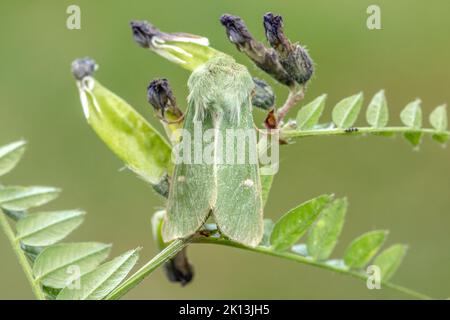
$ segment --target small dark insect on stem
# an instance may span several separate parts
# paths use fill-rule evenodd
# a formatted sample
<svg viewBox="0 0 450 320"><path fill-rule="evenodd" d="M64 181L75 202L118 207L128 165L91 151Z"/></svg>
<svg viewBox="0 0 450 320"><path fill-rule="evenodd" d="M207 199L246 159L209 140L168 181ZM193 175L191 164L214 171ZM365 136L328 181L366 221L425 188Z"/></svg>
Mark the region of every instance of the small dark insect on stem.
<svg viewBox="0 0 450 320"><path fill-rule="evenodd" d="M345 129L345 132L348 133L358 132L359 130L359 129L355 127L352 127Z"/></svg>

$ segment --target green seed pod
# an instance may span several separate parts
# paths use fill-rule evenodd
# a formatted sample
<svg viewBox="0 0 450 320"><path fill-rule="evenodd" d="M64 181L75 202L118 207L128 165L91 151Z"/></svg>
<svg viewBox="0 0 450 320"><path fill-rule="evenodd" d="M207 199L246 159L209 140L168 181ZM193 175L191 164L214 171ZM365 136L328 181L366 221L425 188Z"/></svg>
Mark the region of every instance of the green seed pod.
<svg viewBox="0 0 450 320"><path fill-rule="evenodd" d="M172 62L179 64L184 68L192 71L200 65L204 63L214 56L220 53L209 46L209 41L207 38L185 33L166 33L161 31L147 21L133 21L130 23L134 40L142 47L149 49Z"/></svg>
<svg viewBox="0 0 450 320"><path fill-rule="evenodd" d="M188 83L190 91L188 102L188 109L185 117L182 146L184 146L189 137L193 137L194 143L183 150L183 157L192 161L184 161L176 163L170 187L166 218L163 227L162 234L165 242L178 238L188 237L197 231L211 214L223 235L237 242L254 247L261 241L263 233L263 220L261 190L256 145L256 136L251 109L251 94L254 88L253 80L245 67L236 63L231 57L223 55L212 59L192 73ZM247 151L239 153L239 146L232 143L230 150L228 143L225 153L220 142L228 133L249 132L249 139L237 139ZM249 157L242 162L236 161L235 155L242 154ZM209 141L204 137L212 132ZM210 155L212 159L205 159L205 154ZM227 156L227 162L223 161L224 154ZM232 159L228 158L232 154Z"/></svg>
<svg viewBox="0 0 450 320"><path fill-rule="evenodd" d="M132 170L140 175L147 181L153 184L158 184L171 169L171 147L162 136L133 108L126 102L103 86L91 76L96 67L95 61L88 58L75 60L72 64L72 72L76 79L84 114L89 124L108 147Z"/></svg>

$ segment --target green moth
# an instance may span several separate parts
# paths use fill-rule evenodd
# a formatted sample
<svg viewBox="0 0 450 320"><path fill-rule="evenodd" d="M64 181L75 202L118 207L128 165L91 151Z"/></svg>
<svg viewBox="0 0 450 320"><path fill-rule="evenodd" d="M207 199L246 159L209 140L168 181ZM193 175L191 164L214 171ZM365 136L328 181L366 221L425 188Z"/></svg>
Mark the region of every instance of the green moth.
<svg viewBox="0 0 450 320"><path fill-rule="evenodd" d="M229 56L219 55L196 69L192 74L188 82L189 91L188 106L181 135L183 140L174 148L183 153L177 158L172 177L165 219L162 232L165 241L186 237L195 233L209 217L213 218L222 234L232 240L250 246L256 246L261 241L263 234L263 209L259 171L256 147L256 136L251 109L251 98L255 83L245 67L237 63Z"/></svg>

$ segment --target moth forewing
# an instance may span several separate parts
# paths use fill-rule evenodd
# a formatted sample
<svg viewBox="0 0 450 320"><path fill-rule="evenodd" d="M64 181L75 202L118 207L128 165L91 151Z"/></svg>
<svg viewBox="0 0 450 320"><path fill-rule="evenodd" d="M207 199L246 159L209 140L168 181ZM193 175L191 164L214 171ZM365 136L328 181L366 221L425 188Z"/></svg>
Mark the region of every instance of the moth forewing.
<svg viewBox="0 0 450 320"><path fill-rule="evenodd" d="M167 212L163 226L162 233L164 241L168 242L177 238L182 238L194 234L202 225L206 220L211 210L215 197L214 191L216 190L214 175L214 169L213 164L195 163L195 136L195 100L191 99L189 102L182 133L182 140L177 147L183 149L177 156L182 157L175 166L171 181L167 206ZM205 130L213 128L212 120L205 119L201 127Z"/></svg>
<svg viewBox="0 0 450 320"><path fill-rule="evenodd" d="M251 246L259 245L263 235L263 210L257 153L256 132L253 125L253 120L251 109L250 90L249 95L242 100L230 99L229 103L238 104L240 112L238 117L223 117L219 130L222 135L226 136L225 143L226 162L217 164L217 198L216 205L213 210L213 215L222 234L235 241Z"/></svg>
<svg viewBox="0 0 450 320"><path fill-rule="evenodd" d="M256 146L256 137L251 110L251 93L254 87L253 80L245 67L236 63L232 58L224 55L214 58L194 71L189 80L189 108L185 120L185 133L189 132L195 141L199 141L197 136L199 131L194 126L201 122L201 134L206 136L212 132L212 142L201 137L202 151L193 148L189 151L193 159L200 152L203 161L199 164L180 163L175 166L169 197L166 221L163 233L165 241L190 235L200 228L211 211L221 233L232 240L250 246L256 246L262 238L263 232L262 200ZM203 153L203 150L212 150L212 161L208 160L208 152ZM231 134L234 143L230 145L227 136Z"/></svg>

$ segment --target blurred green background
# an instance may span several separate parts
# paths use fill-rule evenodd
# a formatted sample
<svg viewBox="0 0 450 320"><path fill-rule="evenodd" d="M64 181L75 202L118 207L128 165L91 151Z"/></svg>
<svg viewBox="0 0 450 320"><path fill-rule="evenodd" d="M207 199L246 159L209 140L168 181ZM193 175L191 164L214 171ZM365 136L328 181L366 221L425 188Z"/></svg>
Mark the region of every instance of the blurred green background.
<svg viewBox="0 0 450 320"><path fill-rule="evenodd" d="M97 77L104 85L127 100L155 125L160 127L146 101L146 87L151 78L168 77L181 105L186 100L188 72L150 52L139 48L132 40L128 22L133 19L146 19L166 31L182 31L207 36L214 47L231 54L248 66L254 75L270 80L229 43L218 20L222 13L240 14L256 37L263 39L262 16L267 10L283 15L288 36L307 46L316 64L316 73L307 93L306 102L323 93L329 94L327 111L322 119L329 120L331 107L342 98L363 90L367 102L376 91L385 87L390 108L391 124L399 124L399 113L405 104L421 96L426 119L434 107L450 99L450 41L450 2L446 0L422 1L376 1L381 8L383 30L371 31L366 28L366 8L375 1L223 0L106 1L0 1L0 145L23 137L29 141L29 148L23 161L14 172L2 179L4 184L60 186L65 191L48 209L83 208L89 212L86 221L67 241L100 241L114 243L113 255L134 247L143 246L140 265L157 253L150 234L150 219L153 212L164 205L148 185L129 172L120 170L123 165L99 140L84 120L75 83L69 71L71 60L87 55L96 59L100 66ZM388 244L403 242L411 247L393 281L439 298L450 297L450 167L450 152L427 138L417 152L404 139L373 137L326 137L300 140L295 144L281 149L281 169L276 178L265 215L274 219L292 207L312 197L329 191L349 198L350 206L344 230L334 256L340 257L349 241L361 233L376 228L390 229ZM329 272L221 246L190 246L189 254L196 271L195 282L184 288L168 282L161 269L156 271L126 297L137 299L218 299L222 298L293 299L333 298L352 299L408 298L388 289L369 291L363 282ZM0 299L33 298L30 288L3 233L0 237ZM81 6L82 30L67 30L66 25L66 9L71 3ZM286 89L271 82L277 90L279 104L286 96ZM256 121L262 122L263 114L257 111Z"/></svg>

